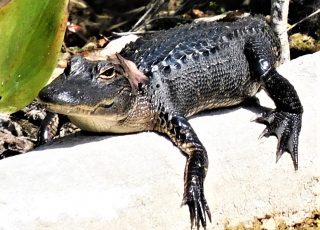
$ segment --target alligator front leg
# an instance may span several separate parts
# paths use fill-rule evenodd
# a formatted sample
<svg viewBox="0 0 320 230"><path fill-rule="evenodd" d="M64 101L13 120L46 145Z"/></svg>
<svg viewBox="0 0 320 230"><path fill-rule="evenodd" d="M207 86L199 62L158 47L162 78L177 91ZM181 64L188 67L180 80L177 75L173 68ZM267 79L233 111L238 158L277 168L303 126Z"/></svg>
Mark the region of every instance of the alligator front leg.
<svg viewBox="0 0 320 230"><path fill-rule="evenodd" d="M53 138L57 135L59 135L59 131L64 124L68 122L69 122L69 120L66 116L59 114L46 111L46 116L42 122L41 123L38 133L37 142L37 146L43 145L44 144L53 140Z"/></svg>
<svg viewBox="0 0 320 230"><path fill-rule="evenodd" d="M198 230L201 223L204 228L206 227L206 214L211 222L211 214L204 195L203 184L208 166L208 159L206 151L189 123L184 116L174 115L172 116L167 114L161 118L162 125L159 130L167 134L171 139L187 157L184 175L184 192L182 204L183 205L187 204L190 212L191 225L192 229L195 225Z"/></svg>
<svg viewBox="0 0 320 230"><path fill-rule="evenodd" d="M57 133L58 132L59 120L59 115L55 113L52 113L47 111L46 116L42 122L38 132L38 136L37 145L38 146L42 145L52 140Z"/></svg>

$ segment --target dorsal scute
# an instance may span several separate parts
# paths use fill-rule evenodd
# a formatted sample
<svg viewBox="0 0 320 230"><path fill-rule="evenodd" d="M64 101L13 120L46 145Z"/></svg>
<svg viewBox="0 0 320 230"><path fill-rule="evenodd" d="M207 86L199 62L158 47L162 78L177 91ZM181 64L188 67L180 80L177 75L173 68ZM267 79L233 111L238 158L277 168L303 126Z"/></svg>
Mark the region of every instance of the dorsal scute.
<svg viewBox="0 0 320 230"><path fill-rule="evenodd" d="M199 56L207 57L211 54L215 54L222 47L227 47L229 43L238 42L247 38L245 37L265 32L266 22L260 17L248 17L231 22L194 22L190 24L186 24L170 29L166 32L162 31L157 32L153 35L149 35L144 38L140 38L134 43L130 45L130 52L127 48L121 53L124 57L135 62L140 70L146 74L153 68L151 67L160 63L164 66L170 65L171 68L178 67L177 63L184 62L191 60L198 60Z"/></svg>

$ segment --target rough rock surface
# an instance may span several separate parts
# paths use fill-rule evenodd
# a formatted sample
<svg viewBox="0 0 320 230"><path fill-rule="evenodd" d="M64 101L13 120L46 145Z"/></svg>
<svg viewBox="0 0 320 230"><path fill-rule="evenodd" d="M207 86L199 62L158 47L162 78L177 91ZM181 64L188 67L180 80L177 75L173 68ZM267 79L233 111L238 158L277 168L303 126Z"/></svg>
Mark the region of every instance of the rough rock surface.
<svg viewBox="0 0 320 230"><path fill-rule="evenodd" d="M81 134L61 139L36 151L2 160L0 164L0 230L69 229L189 229L188 207L180 207L183 190L183 174L185 158L169 140L155 133L140 133L127 135L102 135L98 136ZM301 57L281 67L279 71L292 82L298 92L305 109L300 139L299 158L299 170L295 172L289 154L285 154L276 165L275 154L277 142L275 137L257 139L265 126L249 121L256 116L258 110L240 107L204 113L190 120L191 124L206 148L209 156L209 169L205 184L205 192L213 218L207 229L223 229L226 222L231 226L243 222L248 225L255 217L260 218L271 215L274 220L264 221L264 227L274 230L277 220L285 221L289 225L306 217L314 210L320 208L320 156L319 152L320 126L319 96L320 80L320 52ZM262 105L272 106L272 102L261 92L259 98Z"/></svg>

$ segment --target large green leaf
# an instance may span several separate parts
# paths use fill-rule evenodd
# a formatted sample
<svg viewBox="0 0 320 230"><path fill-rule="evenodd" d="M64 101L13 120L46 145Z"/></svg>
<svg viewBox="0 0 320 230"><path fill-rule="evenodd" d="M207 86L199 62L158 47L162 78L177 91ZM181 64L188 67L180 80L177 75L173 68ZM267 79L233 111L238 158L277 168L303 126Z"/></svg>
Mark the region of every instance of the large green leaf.
<svg viewBox="0 0 320 230"><path fill-rule="evenodd" d="M0 112L5 113L12 113L22 108L32 101L37 95L39 91L48 80L55 66L62 43L67 19L67 10L68 0L0 0Z"/></svg>

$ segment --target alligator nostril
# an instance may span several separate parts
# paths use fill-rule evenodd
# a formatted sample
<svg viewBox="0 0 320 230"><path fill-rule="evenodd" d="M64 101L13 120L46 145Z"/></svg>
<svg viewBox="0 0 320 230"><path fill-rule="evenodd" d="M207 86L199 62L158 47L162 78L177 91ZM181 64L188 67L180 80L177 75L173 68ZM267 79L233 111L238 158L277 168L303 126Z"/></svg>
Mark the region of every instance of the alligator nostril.
<svg viewBox="0 0 320 230"><path fill-rule="evenodd" d="M38 96L38 97L41 101L46 102L50 101L50 96L49 96L47 88L42 89L39 93Z"/></svg>
<svg viewBox="0 0 320 230"><path fill-rule="evenodd" d="M54 90L50 85L49 85L45 87L39 92L38 97L42 102L53 102L54 100L55 91Z"/></svg>

